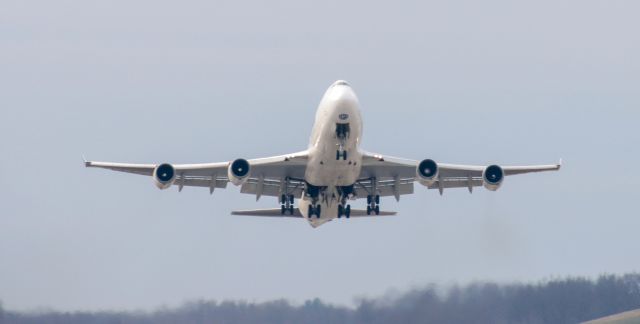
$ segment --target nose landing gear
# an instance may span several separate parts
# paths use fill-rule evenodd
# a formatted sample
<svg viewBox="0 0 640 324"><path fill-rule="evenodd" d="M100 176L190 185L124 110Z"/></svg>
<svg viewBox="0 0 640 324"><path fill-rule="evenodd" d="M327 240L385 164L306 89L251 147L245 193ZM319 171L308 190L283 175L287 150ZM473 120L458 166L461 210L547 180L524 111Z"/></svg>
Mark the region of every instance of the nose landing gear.
<svg viewBox="0 0 640 324"><path fill-rule="evenodd" d="M336 152L336 161L341 159L347 161L347 152L344 148L345 142L349 138L350 130L350 125L347 123L336 123L336 137L338 140L338 144L339 148Z"/></svg>

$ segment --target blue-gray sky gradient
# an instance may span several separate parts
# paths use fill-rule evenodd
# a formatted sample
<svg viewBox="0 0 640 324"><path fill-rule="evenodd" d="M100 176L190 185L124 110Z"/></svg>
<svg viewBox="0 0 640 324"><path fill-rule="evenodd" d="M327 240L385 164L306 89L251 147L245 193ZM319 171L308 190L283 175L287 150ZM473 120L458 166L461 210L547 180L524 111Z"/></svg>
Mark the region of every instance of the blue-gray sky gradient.
<svg viewBox="0 0 640 324"><path fill-rule="evenodd" d="M433 282L447 283L486 279L505 281L632 271L640 269L638 200L640 121L640 3L636 1L448 1L444 2L294 1L7 1L0 3L0 203L0 298L9 309L28 309L44 305L62 309L146 308L198 298L263 300L282 297L298 300L314 297L348 305L354 296L373 295ZM326 87L336 79L348 79L360 97L365 125L363 146L368 150L417 159L428 158L454 163L551 163L563 156L566 167L559 173L520 176L507 179L499 192L449 190L442 197L417 185L415 196L383 200L383 208L399 211L400 217L337 221L314 230L302 221L229 217L231 209L274 206L276 200L240 195L235 187L209 196L207 189L157 190L148 178L82 168L81 154L97 160L132 162L209 162L287 153L306 148L316 106Z"/></svg>

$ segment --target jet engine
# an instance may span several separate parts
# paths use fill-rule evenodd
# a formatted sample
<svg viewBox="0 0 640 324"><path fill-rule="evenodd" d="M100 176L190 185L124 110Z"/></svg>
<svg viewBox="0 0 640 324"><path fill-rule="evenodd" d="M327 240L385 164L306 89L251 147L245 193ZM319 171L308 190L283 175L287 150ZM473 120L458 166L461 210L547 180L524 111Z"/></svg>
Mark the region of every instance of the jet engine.
<svg viewBox="0 0 640 324"><path fill-rule="evenodd" d="M154 169L153 174L153 178L155 183L158 188L163 190L168 188L175 182L176 176L175 168L170 164L165 163L159 165Z"/></svg>
<svg viewBox="0 0 640 324"><path fill-rule="evenodd" d="M491 165L486 167L482 174L483 184L485 188L492 191L496 191L501 185L504 179L504 171L500 166L496 165Z"/></svg>
<svg viewBox="0 0 640 324"><path fill-rule="evenodd" d="M429 159L425 159L418 164L416 172L419 180L422 185L427 186L431 185L437 180L439 171L438 164L433 160Z"/></svg>
<svg viewBox="0 0 640 324"><path fill-rule="evenodd" d="M228 170L228 178L233 184L237 186L241 185L249 178L250 172L250 165L248 161L244 159L236 159L230 163Z"/></svg>

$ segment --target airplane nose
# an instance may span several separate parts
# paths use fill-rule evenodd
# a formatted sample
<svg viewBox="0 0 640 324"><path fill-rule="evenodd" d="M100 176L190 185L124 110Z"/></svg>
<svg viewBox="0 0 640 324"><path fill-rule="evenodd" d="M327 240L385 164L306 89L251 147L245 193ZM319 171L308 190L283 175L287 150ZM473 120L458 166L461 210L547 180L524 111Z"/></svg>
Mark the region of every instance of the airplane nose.
<svg viewBox="0 0 640 324"><path fill-rule="evenodd" d="M344 80L337 80L339 81L335 81L332 85L333 86L350 86L348 82Z"/></svg>
<svg viewBox="0 0 640 324"><path fill-rule="evenodd" d="M357 98L354 92L349 83L343 80L335 81L327 91L326 97L331 100L336 101L347 103L348 102L358 102Z"/></svg>

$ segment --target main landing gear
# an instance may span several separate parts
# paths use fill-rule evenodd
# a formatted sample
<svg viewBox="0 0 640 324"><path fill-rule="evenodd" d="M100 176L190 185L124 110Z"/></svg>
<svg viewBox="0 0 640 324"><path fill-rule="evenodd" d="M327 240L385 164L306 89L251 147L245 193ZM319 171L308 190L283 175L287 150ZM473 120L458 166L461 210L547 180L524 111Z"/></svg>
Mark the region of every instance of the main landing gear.
<svg viewBox="0 0 640 324"><path fill-rule="evenodd" d="M282 194L281 197L281 214L284 215L288 212L290 216L294 214L294 196L292 195L288 195Z"/></svg>
<svg viewBox="0 0 640 324"><path fill-rule="evenodd" d="M347 204L345 208L343 204L339 204L338 206L338 210L337 217L340 218L343 216L347 217L345 218L350 218L351 209L350 205Z"/></svg>
<svg viewBox="0 0 640 324"><path fill-rule="evenodd" d="M336 153L336 160L341 160L339 159L347 160L347 151L345 150L337 150Z"/></svg>
<svg viewBox="0 0 640 324"><path fill-rule="evenodd" d="M373 196L368 194L367 199L367 215L371 215L371 213L376 213L374 214L379 215L380 211L379 205L380 203L380 196L378 195Z"/></svg>
<svg viewBox="0 0 640 324"><path fill-rule="evenodd" d="M308 183L305 183L305 195L309 197L312 202L308 208L308 217L310 218L315 215L319 219L321 215L321 205L318 203L321 192L325 188L312 185Z"/></svg>
<svg viewBox="0 0 640 324"><path fill-rule="evenodd" d="M321 205L319 204L314 207L313 205L309 205L308 210L308 217L311 218L312 218L315 214L316 218L320 218L321 212Z"/></svg>

